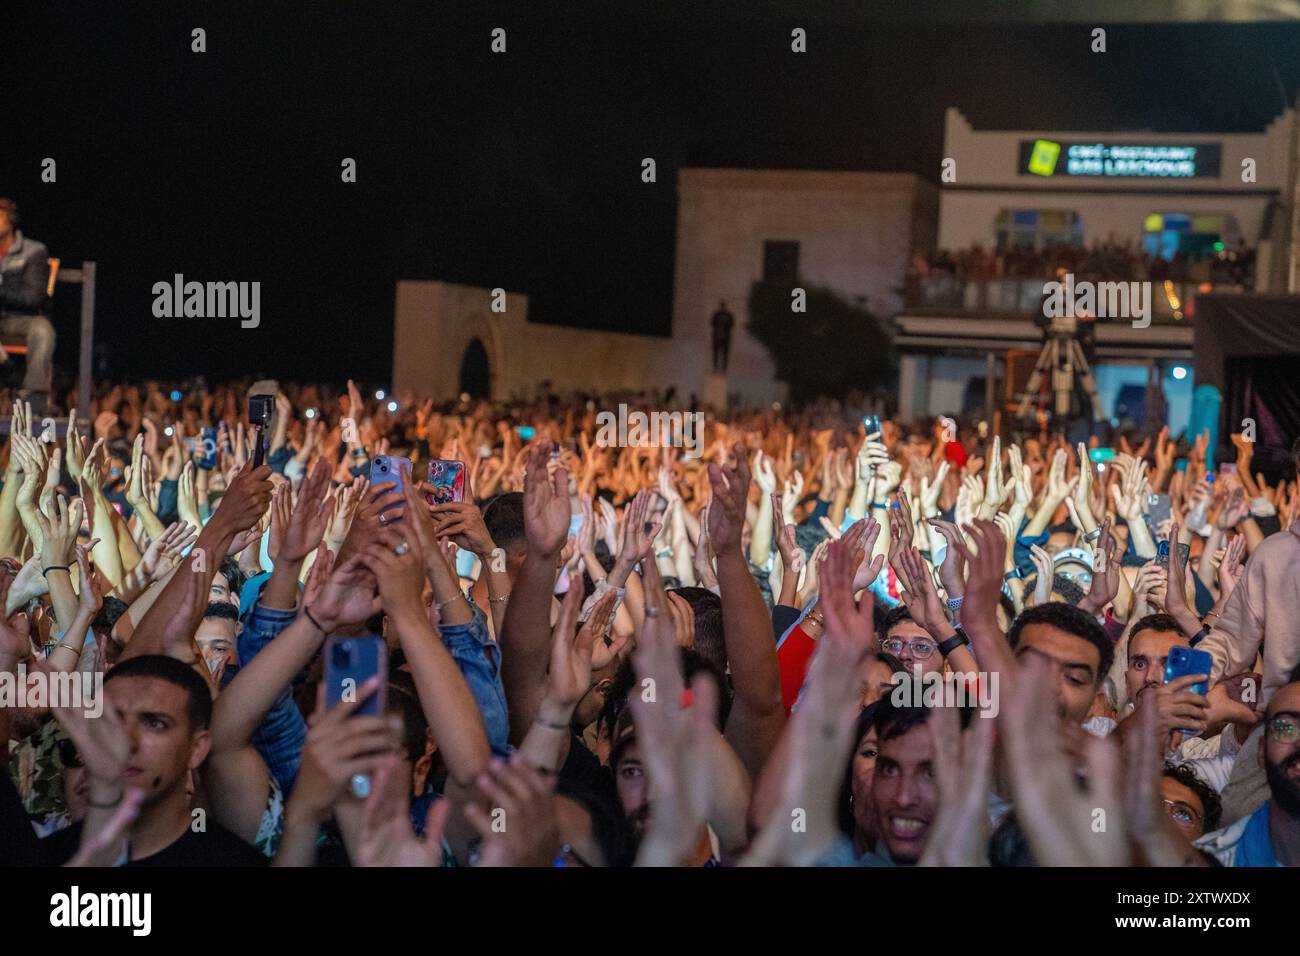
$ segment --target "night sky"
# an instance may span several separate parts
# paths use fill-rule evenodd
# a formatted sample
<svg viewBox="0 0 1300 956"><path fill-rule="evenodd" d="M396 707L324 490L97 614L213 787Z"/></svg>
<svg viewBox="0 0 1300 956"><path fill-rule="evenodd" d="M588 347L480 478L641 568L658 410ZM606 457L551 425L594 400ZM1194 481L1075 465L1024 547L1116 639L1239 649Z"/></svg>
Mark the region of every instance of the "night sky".
<svg viewBox="0 0 1300 956"><path fill-rule="evenodd" d="M1108 26L1108 53L1089 53L1089 24L974 26L863 15L813 16L819 5L759 3L369 3L8 4L4 19L4 108L0 115L0 191L23 206L26 231L70 264L92 257L100 263L98 338L111 376L272 374L286 380L355 377L382 384L390 372L394 283L401 278L436 278L528 293L534 320L661 334L670 328L677 170L682 165L910 171L938 182L944 107L959 106L977 128L1122 129L1223 132L1262 130L1300 83L1300 27L1289 25ZM243 331L237 319L155 319L151 287L179 272L194 280L262 282L262 327ZM76 292L61 290L55 304L61 364L75 363ZM40 163L47 155L57 160L58 183L40 183ZM790 29L808 30L808 53L790 52ZM339 181L344 156L358 160L358 183ZM507 54L490 53L490 31L507 29ZM641 158L657 160L658 183L641 183ZM189 52L193 27L207 29L207 53Z"/></svg>

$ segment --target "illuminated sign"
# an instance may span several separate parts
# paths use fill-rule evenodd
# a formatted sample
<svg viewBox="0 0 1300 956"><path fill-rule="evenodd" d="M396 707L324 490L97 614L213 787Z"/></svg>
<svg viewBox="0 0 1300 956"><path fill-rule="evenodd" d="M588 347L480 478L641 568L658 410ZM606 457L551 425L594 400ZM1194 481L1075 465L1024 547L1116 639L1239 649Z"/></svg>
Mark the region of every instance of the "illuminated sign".
<svg viewBox="0 0 1300 956"><path fill-rule="evenodd" d="M1218 178L1220 169L1221 149L1220 144L1149 144L1061 142L1050 140L1020 141L1019 174L1048 177L1153 178Z"/></svg>

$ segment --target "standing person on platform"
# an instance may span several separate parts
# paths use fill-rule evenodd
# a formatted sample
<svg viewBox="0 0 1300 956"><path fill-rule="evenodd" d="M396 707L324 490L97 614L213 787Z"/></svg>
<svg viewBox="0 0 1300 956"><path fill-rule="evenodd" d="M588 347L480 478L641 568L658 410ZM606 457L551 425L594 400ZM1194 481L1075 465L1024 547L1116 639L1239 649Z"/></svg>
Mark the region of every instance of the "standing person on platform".
<svg viewBox="0 0 1300 956"><path fill-rule="evenodd" d="M730 340L735 321L733 316L727 309L725 300L721 300L718 309L711 317L713 354L713 372L725 372L728 361Z"/></svg>

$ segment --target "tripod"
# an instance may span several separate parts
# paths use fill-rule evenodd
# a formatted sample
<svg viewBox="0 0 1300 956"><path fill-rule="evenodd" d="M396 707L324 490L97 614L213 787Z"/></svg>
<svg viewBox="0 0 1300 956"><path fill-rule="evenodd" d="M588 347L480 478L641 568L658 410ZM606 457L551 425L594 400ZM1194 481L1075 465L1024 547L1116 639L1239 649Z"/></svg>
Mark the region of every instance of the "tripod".
<svg viewBox="0 0 1300 956"><path fill-rule="evenodd" d="M1019 414L1022 419L1028 419L1044 375L1050 370L1052 388L1055 398L1055 414L1060 417L1067 417L1070 412L1070 401L1076 370L1083 385L1092 407L1092 416L1094 420L1101 416L1101 407L1095 380L1079 342L1073 335L1056 331L1051 331L1026 386L1025 397Z"/></svg>

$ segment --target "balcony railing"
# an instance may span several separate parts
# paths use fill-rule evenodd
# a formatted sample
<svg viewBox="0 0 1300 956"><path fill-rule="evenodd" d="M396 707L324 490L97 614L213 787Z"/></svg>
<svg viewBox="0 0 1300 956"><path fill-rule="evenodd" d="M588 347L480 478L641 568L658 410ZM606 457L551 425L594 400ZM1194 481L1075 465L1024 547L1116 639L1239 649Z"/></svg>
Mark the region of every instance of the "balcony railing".
<svg viewBox="0 0 1300 956"><path fill-rule="evenodd" d="M1055 280L1051 278L1008 278L981 280L966 280L945 271L936 271L924 276L910 276L905 291L905 303L908 310L943 310L969 314L973 317L993 314L1030 316L1038 313L1042 304L1045 284ZM1194 316L1196 292L1243 292L1244 286L1173 280L1148 280L1152 320L1156 323L1176 323L1190 320ZM1097 280L1099 285L1108 280Z"/></svg>

